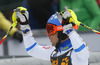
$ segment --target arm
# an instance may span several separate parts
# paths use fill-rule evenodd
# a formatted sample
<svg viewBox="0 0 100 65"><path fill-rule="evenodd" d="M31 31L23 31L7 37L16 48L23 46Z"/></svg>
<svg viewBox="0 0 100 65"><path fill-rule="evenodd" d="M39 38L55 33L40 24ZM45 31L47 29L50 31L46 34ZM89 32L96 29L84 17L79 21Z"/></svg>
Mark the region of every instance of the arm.
<svg viewBox="0 0 100 65"><path fill-rule="evenodd" d="M50 55L54 49L55 48L50 45L51 46L41 46L35 41L33 35L32 37L32 32L30 31L27 35L23 35L25 47L28 54L34 57L46 60L50 60Z"/></svg>
<svg viewBox="0 0 100 65"><path fill-rule="evenodd" d="M66 33L69 37L70 38L73 49L79 59L84 60L89 58L90 54L90 52L85 42L84 41L74 29L73 30L72 24L68 24L63 26L65 32L63 33Z"/></svg>
<svg viewBox="0 0 100 65"><path fill-rule="evenodd" d="M2 29L7 32L11 26L11 22L5 18L3 14L2 13L1 11L0 13L0 29ZM17 28L13 28L9 34L11 36L13 36L16 31L17 33Z"/></svg>
<svg viewBox="0 0 100 65"><path fill-rule="evenodd" d="M26 50L28 53L30 55L41 59L50 60L50 55L51 53L54 49L54 47L50 46L47 47L38 45L38 44L34 39L31 29L29 25L28 18L28 11L25 9L27 8L19 7L13 11L17 12L16 13L15 17L20 24L20 28L22 31L24 42L24 43ZM21 12L21 10L24 10L25 11L23 15Z"/></svg>
<svg viewBox="0 0 100 65"><path fill-rule="evenodd" d="M0 29L2 29L7 32L10 28L12 24L11 23L10 21L6 19L2 12L0 12ZM12 27L12 29L9 33L10 36L17 40L19 40L19 42L22 42L23 40L22 35L15 26L13 29Z"/></svg>
<svg viewBox="0 0 100 65"><path fill-rule="evenodd" d="M50 55L54 49L55 48L50 45L51 46L41 46L35 41L33 35L32 37L32 32L28 33L28 34L23 36L24 40L24 42L26 50L28 53L30 55L41 59L50 60Z"/></svg>
<svg viewBox="0 0 100 65"><path fill-rule="evenodd" d="M63 15L62 13L62 17L58 12L57 15L59 20L62 24L62 20L64 22L63 27L64 31L62 32L68 35L71 41L73 49L74 49L74 51L79 59L83 60L88 59L90 54L89 55L89 50L87 46L86 47L86 43L83 41L82 37L81 39L77 32L73 29L73 26L70 22L81 23L79 22L78 22L77 17L75 17L76 16L74 12L73 11L74 15L72 13L71 15L70 13L65 6L64 10L65 8ZM70 20L71 17L73 20ZM72 17L74 16L74 18ZM69 19L68 20L68 18L69 18ZM67 21L66 22L66 20L67 20ZM65 25L65 23L66 23L66 24Z"/></svg>
<svg viewBox="0 0 100 65"><path fill-rule="evenodd" d="M73 48L76 53L78 58L84 60L89 58L90 54L90 52L85 42L84 41L79 35L76 31L72 31L69 33L69 37L71 41L72 45Z"/></svg>

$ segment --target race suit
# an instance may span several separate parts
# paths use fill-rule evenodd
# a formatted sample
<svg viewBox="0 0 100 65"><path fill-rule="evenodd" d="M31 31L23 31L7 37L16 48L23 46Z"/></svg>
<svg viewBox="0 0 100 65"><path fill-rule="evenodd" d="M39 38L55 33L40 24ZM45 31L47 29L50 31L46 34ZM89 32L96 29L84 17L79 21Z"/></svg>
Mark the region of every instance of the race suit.
<svg viewBox="0 0 100 65"><path fill-rule="evenodd" d="M58 50L54 50L57 48L52 46L53 45L45 46L41 46L35 41L31 31L30 31L25 35L23 35L25 47L27 52L28 52L28 54L37 58L43 59L46 60L51 60L52 65L88 65L88 59L90 55L90 52L86 44L83 40L78 34L76 31L72 31L69 35L69 39L65 41L60 45Z"/></svg>

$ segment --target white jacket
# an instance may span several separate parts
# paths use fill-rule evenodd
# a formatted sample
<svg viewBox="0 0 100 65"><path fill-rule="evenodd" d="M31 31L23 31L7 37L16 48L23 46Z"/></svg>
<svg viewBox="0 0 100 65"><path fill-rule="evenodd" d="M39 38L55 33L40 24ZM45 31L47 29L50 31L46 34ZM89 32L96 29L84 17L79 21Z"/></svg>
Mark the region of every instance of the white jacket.
<svg viewBox="0 0 100 65"><path fill-rule="evenodd" d="M71 49L72 48L73 48L72 52L71 53L71 61L72 65L88 65L88 59L90 55L90 52L86 44L83 40L78 34L78 33L74 31L70 33L69 38L71 42L72 47L68 48L67 50L65 47L65 50L60 50L62 51L57 52L56 56L59 56L65 53ZM48 46L41 46L35 41L33 35L32 37L32 33L31 30L28 34L24 35L23 35L25 47L29 55L34 56L34 57L46 60L50 60L50 56L51 54L55 49L56 48L50 45Z"/></svg>

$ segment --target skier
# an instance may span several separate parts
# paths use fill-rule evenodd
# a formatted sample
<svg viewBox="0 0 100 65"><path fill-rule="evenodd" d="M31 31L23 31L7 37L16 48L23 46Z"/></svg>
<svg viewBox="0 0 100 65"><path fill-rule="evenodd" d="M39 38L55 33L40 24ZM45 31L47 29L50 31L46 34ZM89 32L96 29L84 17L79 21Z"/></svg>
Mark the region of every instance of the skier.
<svg viewBox="0 0 100 65"><path fill-rule="evenodd" d="M14 10L16 13L15 17L20 24L20 28L22 31L23 35L24 43L26 50L27 51L29 55L42 59L47 60L51 60L52 65L87 65L89 64L88 60L90 55L90 52L86 44L76 31L74 29L72 23L69 23L73 21L75 23L79 23L75 21L74 20L70 20L70 18L74 15L70 14L72 10L68 10L65 6L64 11L65 12L58 13L58 12L50 17L48 21L47 22L46 26L47 34L52 44L53 45L45 46L40 46L34 39L33 34L29 25L28 20L29 19L28 12L25 8L19 7ZM24 13L21 13L22 10L25 10Z"/></svg>

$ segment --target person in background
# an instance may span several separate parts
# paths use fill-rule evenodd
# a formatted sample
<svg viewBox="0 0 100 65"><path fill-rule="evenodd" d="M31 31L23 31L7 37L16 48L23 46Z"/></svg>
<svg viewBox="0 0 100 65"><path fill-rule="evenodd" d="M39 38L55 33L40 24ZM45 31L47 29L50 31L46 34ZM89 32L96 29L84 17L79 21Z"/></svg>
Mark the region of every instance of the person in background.
<svg viewBox="0 0 100 65"><path fill-rule="evenodd" d="M8 31L12 24L11 23L8 19L7 20L1 11L0 12L0 29L5 31L6 33ZM19 32L17 28L13 28L10 32L9 35L20 42L24 41L23 40L22 34Z"/></svg>
<svg viewBox="0 0 100 65"><path fill-rule="evenodd" d="M58 9L58 0L24 0L23 3L23 7L27 8L27 9L29 13L29 17L30 15L29 20L30 24L29 24L31 27L31 29L42 29L46 28L45 24L46 26L46 22L51 15L55 13ZM37 3L38 3L38 4L37 5Z"/></svg>
<svg viewBox="0 0 100 65"><path fill-rule="evenodd" d="M86 44L76 31L74 29L71 23L69 22L73 22L78 23L80 22L72 21L70 20L71 16L75 16L75 14L69 14L73 11L72 10L68 10L65 6L64 11L63 13L58 13L57 11L57 13L52 15L47 22L46 26L47 34L51 42L51 45L47 46L40 46L35 40L33 36L33 34L29 25L28 19L29 19L28 15L28 11L25 9L21 7L19 7L14 10L16 13L15 18L18 18L18 20L17 20L20 24L20 29L21 29L23 34L24 42L25 47L28 54L34 57L46 60L51 60L52 65L88 65L89 63L88 61L90 54L89 50ZM21 10L23 11L24 9L24 14L25 15L21 14Z"/></svg>
<svg viewBox="0 0 100 65"><path fill-rule="evenodd" d="M2 12L6 19L10 20L11 23L12 21L11 17L12 15L13 9L19 6L23 6L22 5L23 0L0 0L0 11Z"/></svg>
<svg viewBox="0 0 100 65"><path fill-rule="evenodd" d="M60 11L62 11L64 6L67 6L68 8L73 10L76 14L78 18L78 20L88 26L89 26L94 29L100 30L100 11L99 7L96 2L96 0L60 0ZM79 27L79 31L83 31L87 30L87 29L81 26Z"/></svg>
<svg viewBox="0 0 100 65"><path fill-rule="evenodd" d="M24 0L0 0L0 29L5 31L6 33L8 31L11 26L11 22L12 22L11 18L14 7L15 8L19 6L22 6L22 1ZM15 39L16 39L20 42L24 41L23 40L22 34L19 32L18 28L13 28L11 32L8 34Z"/></svg>
<svg viewBox="0 0 100 65"><path fill-rule="evenodd" d="M99 5L99 9L100 7L100 0L96 0L98 5Z"/></svg>

